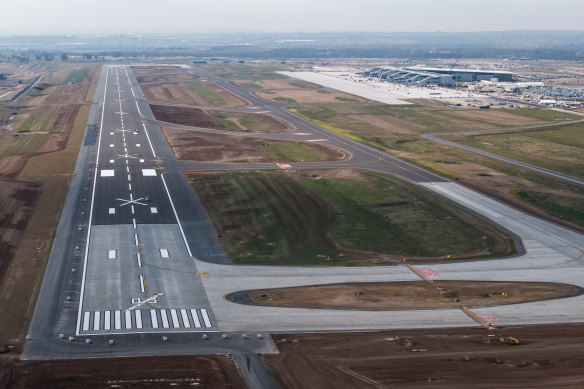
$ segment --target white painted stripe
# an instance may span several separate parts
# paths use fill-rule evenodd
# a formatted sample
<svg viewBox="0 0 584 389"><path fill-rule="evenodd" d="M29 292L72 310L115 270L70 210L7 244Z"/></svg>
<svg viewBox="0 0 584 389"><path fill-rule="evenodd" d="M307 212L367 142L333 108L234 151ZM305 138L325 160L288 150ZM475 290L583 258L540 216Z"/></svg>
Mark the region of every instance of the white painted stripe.
<svg viewBox="0 0 584 389"><path fill-rule="evenodd" d="M146 161L144 159L140 159L140 163L144 163Z"/></svg>
<svg viewBox="0 0 584 389"><path fill-rule="evenodd" d="M151 323L153 328L157 328L159 327L158 322L157 314L155 309L151 309L150 312L151 319Z"/></svg>
<svg viewBox="0 0 584 389"><path fill-rule="evenodd" d="M169 328L169 324L166 310L164 309L162 309L160 310L162 322L164 328Z"/></svg>
<svg viewBox="0 0 584 389"><path fill-rule="evenodd" d="M191 314L193 319L194 324L196 328L201 328L201 325L197 314L196 309L190 309Z"/></svg>
<svg viewBox="0 0 584 389"><path fill-rule="evenodd" d="M133 217L133 228L136 229L137 228L135 219Z"/></svg>
<svg viewBox="0 0 584 389"><path fill-rule="evenodd" d="M161 178L168 196L172 208L180 230L188 253L191 258L192 254L189 246L185 236L183 228L177 213L165 180L164 175L160 175Z"/></svg>
<svg viewBox="0 0 584 389"><path fill-rule="evenodd" d="M140 147L140 144L136 144L136 147Z"/></svg>
<svg viewBox="0 0 584 389"><path fill-rule="evenodd" d="M129 173L127 176L128 177L128 181L131 181L131 177Z"/></svg>
<svg viewBox="0 0 584 389"><path fill-rule="evenodd" d="M114 160L112 159L109 160L110 163L114 163Z"/></svg>
<svg viewBox="0 0 584 389"><path fill-rule="evenodd" d="M132 329L131 312L132 311L125 311L125 328L128 329Z"/></svg>
<svg viewBox="0 0 584 389"><path fill-rule="evenodd" d="M180 328L180 325L178 317L176 310L177 309L171 309L170 312L171 312L171 316L174 328Z"/></svg>
<svg viewBox="0 0 584 389"><path fill-rule="evenodd" d="M142 264L141 257L140 253L137 253L137 259L138 267L142 267Z"/></svg>
<svg viewBox="0 0 584 389"><path fill-rule="evenodd" d="M117 255L116 254L116 250L108 250L108 259L116 259Z"/></svg>
<svg viewBox="0 0 584 389"><path fill-rule="evenodd" d="M203 317L204 322L206 327L211 327L211 325L208 314L206 309L201 309L202 319Z"/></svg>
<svg viewBox="0 0 584 389"><path fill-rule="evenodd" d="M90 327L90 312L84 312L83 329L83 331L88 331Z"/></svg>
<svg viewBox="0 0 584 389"><path fill-rule="evenodd" d="M114 144L110 144L110 148L113 148L114 146Z"/></svg>
<svg viewBox="0 0 584 389"><path fill-rule="evenodd" d="M127 146L128 145L124 142L123 144L125 148ZM125 139L125 136L124 137Z"/></svg>
<svg viewBox="0 0 584 389"><path fill-rule="evenodd" d="M109 214L115 214L115 208L109 208Z"/></svg>
<svg viewBox="0 0 584 389"><path fill-rule="evenodd" d="M134 234L135 240L135 245L138 246L139 244L137 234Z"/></svg>
<svg viewBox="0 0 584 389"><path fill-rule="evenodd" d="M128 183L129 191L133 190L132 189L132 187L131 183Z"/></svg>
<svg viewBox="0 0 584 389"><path fill-rule="evenodd" d="M125 162L127 166L129 163L129 162L126 158Z"/></svg>
<svg viewBox="0 0 584 389"><path fill-rule="evenodd" d="M149 134L147 130L144 122L142 122L144 130L146 134L151 150L154 157L158 157L157 156L154 150L150 139Z"/></svg>
<svg viewBox="0 0 584 389"><path fill-rule="evenodd" d="M98 331L100 328L100 311L95 311L94 314L94 318L93 329L94 331Z"/></svg>
<svg viewBox="0 0 584 389"><path fill-rule="evenodd" d="M130 194L130 200L133 201L133 196L134 195Z"/></svg>
<svg viewBox="0 0 584 389"><path fill-rule="evenodd" d="M141 275L139 276L140 280L140 284L141 292L144 293L145 291L144 279L143 275Z"/></svg>
<svg viewBox="0 0 584 389"><path fill-rule="evenodd" d="M162 258L169 258L169 253L167 249L160 249L160 254Z"/></svg>
<svg viewBox="0 0 584 389"><path fill-rule="evenodd" d="M126 167L127 173L129 173L129 166Z"/></svg>
<svg viewBox="0 0 584 389"><path fill-rule="evenodd" d="M136 326L138 329L142 329L143 327L142 323L142 319L141 310L136 310L134 311L135 313Z"/></svg>
<svg viewBox="0 0 584 389"><path fill-rule="evenodd" d="M180 311L183 323L185 328L189 328L191 327L190 322L188 318L188 315L186 309L181 309Z"/></svg>
<svg viewBox="0 0 584 389"><path fill-rule="evenodd" d="M157 214L158 212L156 207L151 207L150 209L152 214Z"/></svg>
<svg viewBox="0 0 584 389"><path fill-rule="evenodd" d="M114 135L114 132L110 132L110 135Z"/></svg>
<svg viewBox="0 0 584 389"><path fill-rule="evenodd" d="M104 330L110 330L111 328L111 314L109 310L104 312Z"/></svg>
<svg viewBox="0 0 584 389"><path fill-rule="evenodd" d="M125 153L129 152L128 151L127 148L124 148Z"/></svg>
<svg viewBox="0 0 584 389"><path fill-rule="evenodd" d="M135 212L134 205L131 205L131 213L134 214L135 214Z"/></svg>
<svg viewBox="0 0 584 389"><path fill-rule="evenodd" d="M121 314L119 310L116 310L114 313L115 330L116 329L121 329Z"/></svg>

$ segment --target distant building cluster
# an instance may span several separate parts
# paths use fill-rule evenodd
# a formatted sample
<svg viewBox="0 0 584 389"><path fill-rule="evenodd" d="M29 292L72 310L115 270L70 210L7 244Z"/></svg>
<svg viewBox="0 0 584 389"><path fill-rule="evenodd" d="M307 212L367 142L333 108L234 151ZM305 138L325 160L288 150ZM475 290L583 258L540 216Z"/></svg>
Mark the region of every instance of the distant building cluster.
<svg viewBox="0 0 584 389"><path fill-rule="evenodd" d="M436 85L446 87L454 87L457 82L473 82L486 80L500 82L509 82L513 80L513 73L504 71L468 69L457 69L422 67L399 68L385 67L376 67L361 73L364 77L377 80L410 85L425 86Z"/></svg>

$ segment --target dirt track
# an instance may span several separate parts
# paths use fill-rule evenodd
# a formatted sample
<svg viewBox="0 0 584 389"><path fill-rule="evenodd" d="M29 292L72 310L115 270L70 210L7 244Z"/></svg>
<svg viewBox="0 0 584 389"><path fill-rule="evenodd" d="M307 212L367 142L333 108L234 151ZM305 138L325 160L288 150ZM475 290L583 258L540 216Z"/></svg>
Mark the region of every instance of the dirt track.
<svg viewBox="0 0 584 389"><path fill-rule="evenodd" d="M498 337L515 336L523 344L512 346L482 341L490 333L482 329L430 330L423 331L405 330L367 333L291 334L275 336L281 354L264 356L267 366L281 388L307 389L428 387L435 388L578 388L584 387L584 326L549 326L500 329L493 332Z"/></svg>
<svg viewBox="0 0 584 389"><path fill-rule="evenodd" d="M245 386L231 359L223 356L184 356L162 357L149 357L42 361L15 361L4 358L0 359L0 389L31 388L82 389L103 388L159 388L163 387L182 388L200 388L243 389Z"/></svg>
<svg viewBox="0 0 584 389"><path fill-rule="evenodd" d="M247 294L252 302L259 305L331 309L419 309L471 307L507 304L573 296L582 292L580 288L565 284L550 283L458 281L437 281L432 283L423 281L411 282L337 284L287 288L281 288L249 291ZM444 291L439 290L439 285Z"/></svg>

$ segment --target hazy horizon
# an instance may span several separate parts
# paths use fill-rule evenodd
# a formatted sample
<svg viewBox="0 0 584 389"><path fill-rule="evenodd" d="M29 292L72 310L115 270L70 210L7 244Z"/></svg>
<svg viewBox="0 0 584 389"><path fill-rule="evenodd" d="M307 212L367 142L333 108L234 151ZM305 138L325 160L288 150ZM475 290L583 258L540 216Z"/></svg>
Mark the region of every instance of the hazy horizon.
<svg viewBox="0 0 584 389"><path fill-rule="evenodd" d="M558 0L552 3L547 0L533 0L526 2L518 0L491 0L487 2L456 0L415 0L405 1L363 0L358 2L347 0L296 0L292 2L276 2L268 0L217 0L213 2L194 0L167 0L163 2L151 0L127 0L123 1L103 0L99 2L83 0L22 0L3 4L2 11L4 17L0 26L0 35L135 34L190 33L288 33L347 32L391 33L404 32L480 32L524 30L583 31L581 17L584 13L584 3L580 0Z"/></svg>

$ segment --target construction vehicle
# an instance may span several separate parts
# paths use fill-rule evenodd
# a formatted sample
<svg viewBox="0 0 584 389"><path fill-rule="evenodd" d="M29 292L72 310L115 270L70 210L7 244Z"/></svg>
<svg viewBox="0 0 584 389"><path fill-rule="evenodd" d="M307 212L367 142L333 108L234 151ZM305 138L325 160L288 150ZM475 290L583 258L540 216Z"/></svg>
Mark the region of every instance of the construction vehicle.
<svg viewBox="0 0 584 389"><path fill-rule="evenodd" d="M513 337L501 337L498 339L498 343L501 344L514 345L518 345L520 344L519 340Z"/></svg>

